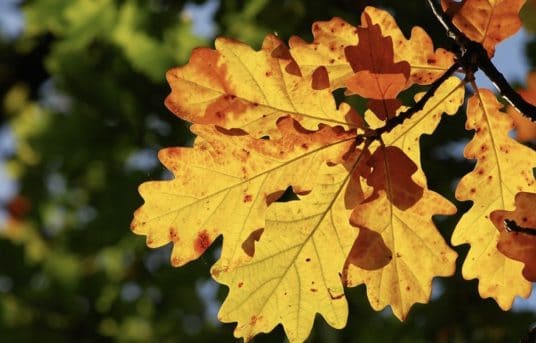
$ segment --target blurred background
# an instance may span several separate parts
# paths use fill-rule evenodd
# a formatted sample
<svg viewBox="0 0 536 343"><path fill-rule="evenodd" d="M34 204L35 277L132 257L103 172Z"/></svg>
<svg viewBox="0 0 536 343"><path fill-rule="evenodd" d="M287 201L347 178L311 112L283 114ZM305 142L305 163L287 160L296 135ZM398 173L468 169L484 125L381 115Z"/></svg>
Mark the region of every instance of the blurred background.
<svg viewBox="0 0 536 343"><path fill-rule="evenodd" d="M155 156L161 147L192 144L186 125L165 109L163 101L169 90L164 78L166 69L186 63L193 47L211 45L216 34L236 38L258 48L265 34L275 32L285 41L293 34L309 39L312 22L338 16L358 25L360 12L367 4L390 9L407 35L414 24L426 28L438 46L448 46L442 28L434 19L424 1L302 0L215 0L201 1L135 0L0 0L0 342L134 342L233 342L233 324L219 324L215 315L227 290L210 280L209 269L219 251L213 246L201 259L177 270L169 264L170 246L155 250L146 247L144 237L135 236L128 230L133 211L143 203L136 188L142 182L167 176ZM476 281L462 281L459 268L454 277L435 281L431 303L414 306L406 322L401 323L387 310L375 313L368 304L363 286L347 290L351 310L346 330L334 330L318 318L309 342L518 342L536 321L536 296L515 303L513 311L503 313L492 300L479 298ZM463 147L470 137L461 117L444 119L436 135L422 137L423 163L431 187L466 210L470 204L456 202L452 193L457 180L474 166L472 162L461 159ZM536 1L530 0L524 9L525 28L512 39L500 45L494 61L514 85L523 87L528 71L536 67ZM462 211L455 217L436 220L447 241ZM269 335L259 335L254 342L285 342L281 327ZM457 248L461 262L468 248Z"/></svg>

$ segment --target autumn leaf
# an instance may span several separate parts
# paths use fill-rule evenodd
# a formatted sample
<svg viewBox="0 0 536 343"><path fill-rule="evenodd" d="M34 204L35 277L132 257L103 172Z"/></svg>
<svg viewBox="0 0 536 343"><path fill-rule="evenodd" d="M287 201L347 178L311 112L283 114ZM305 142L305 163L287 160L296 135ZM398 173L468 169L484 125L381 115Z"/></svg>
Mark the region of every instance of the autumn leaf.
<svg viewBox="0 0 536 343"><path fill-rule="evenodd" d="M392 16L387 11L368 6L365 9L361 17L361 28L365 28L371 25L379 25L383 36L391 38L394 49L394 62L407 62L410 66L410 80L415 83L422 84L430 84L442 75L454 62L454 55L443 49L434 50L432 41L423 29L417 26L412 29L411 36L408 40L399 28ZM345 47L358 45L359 41L357 28L339 18L335 18L326 22L316 22L312 28L314 39L312 43L308 43L297 37L292 37L289 42L291 54L305 74L310 74L320 66L325 66L331 79L333 88L338 88L343 86L346 79L353 74L352 69L345 57ZM366 17L370 18L370 22L367 21Z"/></svg>
<svg viewBox="0 0 536 343"><path fill-rule="evenodd" d="M394 117L397 109L401 106L401 101L397 99L398 94L408 86L410 67L409 63L405 61L395 63L392 39L382 35L379 25L371 25L371 18L365 13L361 18L366 20L367 26L356 29L360 42L355 46L349 46L345 48L346 58L351 66L354 74L346 79L345 84L348 91L368 99L368 107L382 120Z"/></svg>
<svg viewBox="0 0 536 343"><path fill-rule="evenodd" d="M508 106L508 114L512 117L514 124L516 135L517 140L523 142L536 141L536 123L524 116L511 106ZM528 102L536 106L536 72L533 72L528 75L527 80L527 88L518 91L521 96Z"/></svg>
<svg viewBox="0 0 536 343"><path fill-rule="evenodd" d="M523 191L534 192L536 187L532 169L536 166L536 152L510 138L508 133L512 127L512 120L499 110L503 107L489 90L478 89L476 94L471 97L468 103L466 129L475 131L474 136L465 148L464 156L469 159L476 159L477 163L474 170L462 178L456 189L456 198L461 201L471 200L473 204L469 211L463 215L452 236L453 245L470 244L471 246L463 266L462 272L465 279L479 278L479 291L482 298L493 297L502 309L509 309L516 295L527 297L531 290L531 284L524 279L521 273L522 264L506 257L497 250L498 232L489 218L491 211L498 209L511 210L514 206L514 197L517 192Z"/></svg>
<svg viewBox="0 0 536 343"><path fill-rule="evenodd" d="M331 158L335 158L339 150L350 144L354 135L345 132L340 128L325 127L316 132L305 131L289 117L279 121L278 125L282 138L275 140L255 139L241 131L226 131L213 126L197 125L192 126L192 132L198 135L193 148L171 148L160 150L159 159L174 175L174 180L147 182L141 185L139 190L146 203L136 211L131 227L135 233L147 236L147 246L158 247L173 242L172 261L173 266L180 266L199 257L219 235L224 234L222 255L218 264L227 266L241 259L247 259L247 254L240 248L252 232L264 226L265 211L269 204L279 198L287 187L292 186L296 193L309 191L316 175L310 170L317 170L326 159L322 155L327 152Z"/></svg>
<svg viewBox="0 0 536 343"><path fill-rule="evenodd" d="M345 81L352 73L352 69L345 57L344 49L348 46L356 45L358 41L355 27L340 18L336 17L328 21L315 22L312 27L314 40L310 45L301 38L296 36L292 36L289 41L290 53L299 65L304 75L309 75L320 66L324 66L328 72L331 82L333 88L339 88L343 86Z"/></svg>
<svg viewBox="0 0 536 343"><path fill-rule="evenodd" d="M526 0L467 0L460 2L453 0L442 0L442 7L452 19L453 24L465 34L470 39L481 44L486 50L491 58L494 54L496 45L517 32L521 26L521 20L519 17L519 12Z"/></svg>
<svg viewBox="0 0 536 343"><path fill-rule="evenodd" d="M267 212L265 229L261 239L256 245L254 258L249 261L229 270L225 273L221 273L217 264L213 269L216 280L229 286L230 291L219 312L219 319L225 322L238 322L235 331L235 337L244 337L246 341L258 333L271 331L280 322L291 342L303 342L308 336L313 324L316 313L320 313L331 327L340 328L345 327L348 314L348 307L340 274L347 255L357 234L357 229L349 225L348 220L351 211L348 207L347 196L351 193L355 196L360 191L351 180L351 174L343 165L331 166L324 164L318 172L319 176L311 194L301 196L299 201L272 204Z"/></svg>
<svg viewBox="0 0 536 343"><path fill-rule="evenodd" d="M536 235L529 235L528 233L515 232L511 229L507 229L505 220L513 221L519 227L529 230L534 230L534 234L536 234L536 193L521 192L516 195L515 199L516 209L513 211L498 210L491 213L490 218L500 234L499 241L497 246L498 250L508 257L515 260L520 261L525 264L523 271L523 276L529 281L536 282Z"/></svg>
<svg viewBox="0 0 536 343"><path fill-rule="evenodd" d="M368 249L364 246L355 246L352 250L345 273L349 287L365 282L369 299L374 309L380 310L389 304L397 318L405 319L414 302L427 302L431 293L431 282L434 276L447 276L453 273L456 254L447 246L431 220L431 216L438 214L453 214L455 210L454 206L444 198L426 188L426 178L420 166L420 156L419 139L422 134L432 134L440 122L442 112L453 116L464 101L464 83L456 77L451 77L440 86L422 110L418 112L402 124L382 136L382 140L389 148L398 147L404 154L397 153L397 157L404 161L405 169L401 168L402 163L394 158L384 159L384 167L373 161L382 171L383 178L384 190L355 208L352 218L352 223L375 234L369 234L373 243L374 255L366 257L379 263L388 259L393 261L382 269L371 270L361 263L354 263L352 255L358 249ZM407 203L388 200L401 195L393 192L397 188L404 190L409 186L421 188L421 197ZM383 123L375 116L367 112L366 121L372 128L380 127ZM405 171L405 182L388 187L390 178L400 178ZM415 246L424 247L416 254L422 258L415 258ZM403 209L413 202L412 208ZM418 94L415 99L421 98L422 94ZM385 172L388 167L391 172ZM411 199L411 194L406 198Z"/></svg>
<svg viewBox="0 0 536 343"><path fill-rule="evenodd" d="M425 30L418 26L414 26L411 31L411 35L408 40L398 26L394 18L386 11L370 6L365 9L365 13L370 17L373 25L380 25L383 36L392 37L394 52L394 58L395 62L407 61L410 65L411 69L410 74L410 80L414 83L422 85L430 84L439 78L448 68L454 64L454 55L450 52L441 48L434 50L433 42Z"/></svg>
<svg viewBox="0 0 536 343"><path fill-rule="evenodd" d="M165 103L170 110L182 119L199 124L213 124L228 128L241 128L256 137L271 136L278 133L275 123L279 117L290 115L308 129L316 129L319 123L355 127L359 117L344 103L337 107L330 90L329 78L324 67L316 68L313 73L302 76L300 69L290 56L287 47L273 35L268 35L264 41L261 51L255 51L247 45L226 38L218 38L215 43L216 49L200 48L194 50L187 65L169 70L167 74L167 78L172 90Z"/></svg>
<svg viewBox="0 0 536 343"><path fill-rule="evenodd" d="M410 178L417 170L417 166L397 147L379 147L368 161L373 171L368 180L368 185L374 189L374 193L352 211L350 222L363 230L373 232L381 236L381 240L376 236L374 243L378 246L385 246L372 252L377 254L377 260L390 260L384 267L372 270L351 262L347 263L344 275L347 285L351 287L362 283L366 284L369 301L375 310L380 310L389 304L397 318L405 319L411 306L417 302L425 303L430 299L432 277L453 275L455 268L456 253L450 249L433 224L431 217L437 214L452 214L456 212L454 205L436 193L424 188ZM365 248L357 245L354 249Z"/></svg>

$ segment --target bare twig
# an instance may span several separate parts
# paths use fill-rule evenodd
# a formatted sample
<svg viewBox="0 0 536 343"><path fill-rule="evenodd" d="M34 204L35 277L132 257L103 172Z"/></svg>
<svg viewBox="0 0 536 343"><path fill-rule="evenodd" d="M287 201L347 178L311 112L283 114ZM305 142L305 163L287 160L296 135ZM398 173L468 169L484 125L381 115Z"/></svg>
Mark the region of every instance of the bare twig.
<svg viewBox="0 0 536 343"><path fill-rule="evenodd" d="M521 233L529 235L536 236L536 228L527 228L519 226L514 220L506 219L504 221L504 226L506 231L511 232Z"/></svg>
<svg viewBox="0 0 536 343"><path fill-rule="evenodd" d="M500 73L491 61L487 52L481 44L470 39L453 24L451 20L434 0L427 0L438 21L444 26L450 38L452 38L458 48L458 51L453 51L457 54L462 66L471 79L476 69L481 69L492 82L504 98L524 116L528 118L533 122L536 122L536 107L523 99L510 85L502 73Z"/></svg>
<svg viewBox="0 0 536 343"><path fill-rule="evenodd" d="M358 145L365 140L369 141L379 139L383 133L390 132L397 126L403 123L407 119L411 118L416 113L422 110L430 98L432 98L439 87L451 76L458 70L461 65L457 60L443 75L431 84L431 86L420 100L404 112L399 113L396 117L391 118L387 120L384 126L373 130L368 130L363 134L356 136L356 142Z"/></svg>

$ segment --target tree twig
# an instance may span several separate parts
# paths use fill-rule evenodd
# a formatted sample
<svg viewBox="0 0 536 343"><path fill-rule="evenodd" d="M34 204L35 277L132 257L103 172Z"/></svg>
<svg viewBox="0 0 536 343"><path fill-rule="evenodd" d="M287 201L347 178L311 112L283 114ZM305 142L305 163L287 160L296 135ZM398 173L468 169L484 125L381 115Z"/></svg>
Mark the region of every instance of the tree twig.
<svg viewBox="0 0 536 343"><path fill-rule="evenodd" d="M536 107L523 99L510 85L502 73L500 73L491 61L487 52L481 44L470 39L453 24L451 18L438 6L434 0L427 0L428 3L437 19L444 27L449 35L458 47L458 51L454 51L462 63L462 66L471 79L474 73L477 69L481 69L492 82L504 98L524 116L528 118L533 122L536 122Z"/></svg>
<svg viewBox="0 0 536 343"><path fill-rule="evenodd" d="M506 231L511 232L521 233L529 235L536 236L536 228L527 228L519 226L514 220L506 219L504 221L504 226Z"/></svg>
<svg viewBox="0 0 536 343"><path fill-rule="evenodd" d="M430 98L433 97L438 88L451 76L460 68L461 64L457 61L439 78L433 82L431 86L420 100L408 109L400 113L396 116L387 120L384 126L373 130L369 130L364 133L357 136L356 138L356 142L359 146L365 140L369 141L379 139L383 133L389 132L402 123L407 119L411 118L417 112L422 110Z"/></svg>

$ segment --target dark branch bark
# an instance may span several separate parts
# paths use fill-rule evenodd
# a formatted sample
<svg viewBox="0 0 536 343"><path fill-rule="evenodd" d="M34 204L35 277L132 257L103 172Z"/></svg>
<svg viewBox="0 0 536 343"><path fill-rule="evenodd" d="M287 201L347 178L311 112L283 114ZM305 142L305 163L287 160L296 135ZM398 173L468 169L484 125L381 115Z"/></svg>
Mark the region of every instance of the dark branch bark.
<svg viewBox="0 0 536 343"><path fill-rule="evenodd" d="M527 228L519 226L514 220L506 219L504 221L504 225L505 229L509 232L514 232L521 233L529 235L536 236L536 228Z"/></svg>
<svg viewBox="0 0 536 343"><path fill-rule="evenodd" d="M411 118L417 112L422 110L430 98L433 97L438 88L451 76L458 70L461 65L457 60L442 76L432 83L431 87L427 91L421 99L407 110L398 114L397 116L387 120L384 126L376 129L367 131L363 134L356 136L356 142L359 146L364 140L370 141L376 139L380 139L383 133L389 132L402 123L407 119Z"/></svg>
<svg viewBox="0 0 536 343"><path fill-rule="evenodd" d="M386 132L390 132L392 129L401 124L407 119L411 118L412 115L422 110L430 98L433 97L438 88L451 76L458 70L460 66L459 62L456 61L440 78L433 82L431 86L422 98L414 105L407 110L400 113L395 117L387 121L384 126L375 130L375 134L379 136Z"/></svg>
<svg viewBox="0 0 536 343"><path fill-rule="evenodd" d="M453 39L459 50L455 51L469 79L472 78L473 74L478 68L482 70L500 92L503 97L523 115L528 118L533 122L536 122L536 107L523 99L510 85L503 75L497 69L491 61L485 49L481 44L470 39L453 24L451 18L438 6L434 0L427 0L435 15L440 22L445 28L449 36Z"/></svg>

